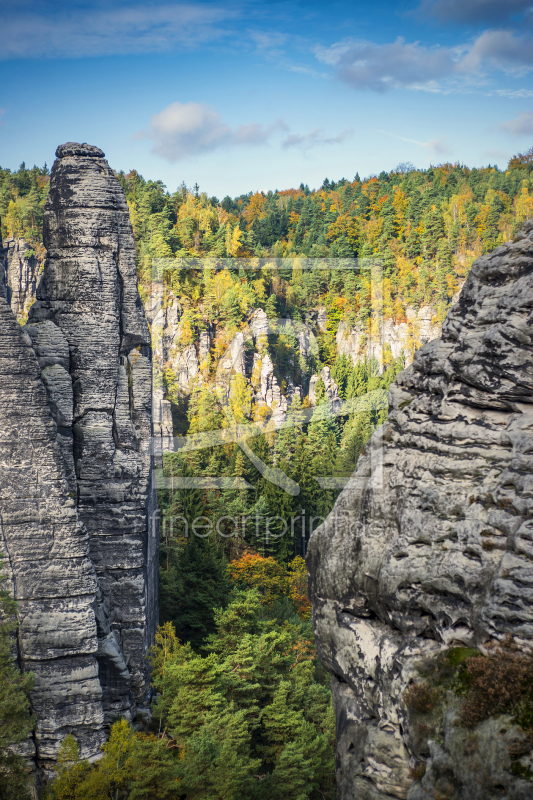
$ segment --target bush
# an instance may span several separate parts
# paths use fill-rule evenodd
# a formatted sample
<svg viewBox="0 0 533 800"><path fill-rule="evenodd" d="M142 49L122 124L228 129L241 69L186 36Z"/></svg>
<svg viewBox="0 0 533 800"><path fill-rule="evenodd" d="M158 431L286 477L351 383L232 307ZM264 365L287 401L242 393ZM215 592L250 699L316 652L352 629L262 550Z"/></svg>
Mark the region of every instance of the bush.
<svg viewBox="0 0 533 800"><path fill-rule="evenodd" d="M413 683L404 694L403 698L406 706L416 712L423 714L427 714L434 710L438 702L440 695L439 690L426 683Z"/></svg>
<svg viewBox="0 0 533 800"><path fill-rule="evenodd" d="M518 652L510 639L503 644L490 647L488 657L481 654L467 658L462 681L465 688L465 697L461 713L461 722L468 726L474 726L490 715L506 712L514 712L519 724L533 728L532 706L533 659Z"/></svg>

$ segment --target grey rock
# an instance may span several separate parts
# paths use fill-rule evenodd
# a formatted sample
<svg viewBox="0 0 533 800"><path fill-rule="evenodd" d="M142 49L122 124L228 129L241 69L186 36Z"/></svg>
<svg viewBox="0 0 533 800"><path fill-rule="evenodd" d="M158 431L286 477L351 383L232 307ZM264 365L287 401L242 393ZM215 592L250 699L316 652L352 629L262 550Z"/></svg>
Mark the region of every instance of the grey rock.
<svg viewBox="0 0 533 800"><path fill-rule="evenodd" d="M532 785L509 773L490 743L495 731L475 730L491 764L484 795L474 793L457 749L462 729L449 716L443 744L415 754L404 695L422 660L454 645L476 646L511 635L521 647L529 647L533 638L530 476L533 469L533 317L533 221L528 221L517 239L478 259L444 324L441 338L428 343L416 353L413 364L399 375L389 394L390 418L370 439L354 474L325 523L311 536L308 552L309 585L317 645L322 662L333 675L338 728L337 771L340 800L399 797L418 800L441 792L442 774L452 775L449 800L498 797L504 785L508 797L533 798ZM421 791L414 787L409 768L413 758L427 759L428 767Z"/></svg>
<svg viewBox="0 0 533 800"><path fill-rule="evenodd" d="M187 396L190 392L192 381L199 376L199 365L207 353L201 353L199 358L195 344L191 344L185 347L180 343L182 333L181 314L181 308L177 299L168 288L159 283L154 282L151 287L151 291L146 303L147 316L151 326L152 340L154 344L154 359L160 371L170 367L175 376L180 393ZM204 337L203 342L204 349L206 344Z"/></svg>
<svg viewBox="0 0 533 800"><path fill-rule="evenodd" d="M320 331L325 333L327 330L327 312L325 307L319 307L317 310L317 326Z"/></svg>
<svg viewBox="0 0 533 800"><path fill-rule="evenodd" d="M312 405L316 405L316 385L320 377L322 378L324 385L327 399L331 406L333 411L338 411L342 406L342 401L339 396L338 391L338 386L332 378L330 368L326 365L321 371L320 376L314 375L311 377L309 385L309 401Z"/></svg>
<svg viewBox="0 0 533 800"><path fill-rule="evenodd" d="M0 284L4 284L4 292L1 296L5 297L10 305L17 319L27 318L28 312L35 299L40 266L38 261L34 255L27 255L31 250L30 245L23 239L6 238L3 243L3 276L0 274Z"/></svg>
<svg viewBox="0 0 533 800"><path fill-rule="evenodd" d="M153 396L153 416L154 438L154 452L156 464L162 466L164 452L173 451L173 425L171 404L169 400L165 399L162 387L154 391Z"/></svg>
<svg viewBox="0 0 533 800"><path fill-rule="evenodd" d="M276 377L274 373L274 365L268 353L263 353L261 359L260 384L260 397L264 402L272 411L271 421L276 428L280 426L286 419L286 414L288 405L287 399L282 393Z"/></svg>
<svg viewBox="0 0 533 800"><path fill-rule="evenodd" d="M199 351L198 355L200 364L205 361L209 353L211 345L211 339L208 332L204 331L200 332L199 347Z"/></svg>
<svg viewBox="0 0 533 800"><path fill-rule="evenodd" d="M230 350L233 370L245 376L244 342L244 336L242 332L238 332L234 337L230 345Z"/></svg>
<svg viewBox="0 0 533 800"><path fill-rule="evenodd" d="M19 615L18 649L22 668L35 672L35 686L30 699L38 720L35 739L38 761L47 768L53 763L62 740L67 733L75 733L84 757L97 752L105 737L103 729L102 691L98 677L96 620L93 608L97 590L97 578L90 558L87 532L79 520L74 502L70 496L63 462L56 437L56 426L48 403L39 365L29 340L4 299L0 299L0 353L2 421L0 425L0 550L5 560L10 589L18 601Z"/></svg>
<svg viewBox="0 0 533 800"><path fill-rule="evenodd" d="M366 358L375 358L381 365L388 352L394 358L398 358L403 352L406 365L412 364L415 351L428 342L441 337L442 328L436 319L437 311L434 307L427 305L418 309L408 306L406 310L406 321L396 322L391 319L383 319L378 327L378 332L373 338L369 338L367 330L360 326L356 326L349 330L343 320L339 325L336 336L337 351L339 355L347 355L356 363Z"/></svg>
<svg viewBox="0 0 533 800"><path fill-rule="evenodd" d="M252 316L250 325L252 329L253 335L256 340L260 337L267 337L269 332L269 325L267 313L262 309L257 309Z"/></svg>
<svg viewBox="0 0 533 800"><path fill-rule="evenodd" d="M147 711L150 690L146 653L154 639L157 618L157 509L152 450L152 370L150 334L137 287L134 241L126 203L120 184L98 148L70 143L60 146L53 168L44 221L44 242L48 254L28 323L22 331L2 300L0 366L7 385L0 392L6 419L0 430L0 483L5 490L0 503L2 542L9 554L8 573L20 610L19 644L24 668L35 662L38 679L32 700L38 721L36 735L37 761L49 769L65 732L75 733L86 756L96 756L104 736L103 726L119 715L129 718Z"/></svg>
<svg viewBox="0 0 533 800"><path fill-rule="evenodd" d="M105 158L105 153L100 148L86 143L81 143L69 142L59 146L56 150L56 158L60 159L69 156L82 156L96 158Z"/></svg>

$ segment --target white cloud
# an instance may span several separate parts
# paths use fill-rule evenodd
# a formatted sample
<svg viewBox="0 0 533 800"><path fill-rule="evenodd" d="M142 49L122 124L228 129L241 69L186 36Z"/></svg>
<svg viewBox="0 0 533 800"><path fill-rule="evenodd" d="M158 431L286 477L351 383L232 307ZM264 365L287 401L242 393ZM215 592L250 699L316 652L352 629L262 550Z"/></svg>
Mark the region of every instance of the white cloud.
<svg viewBox="0 0 533 800"><path fill-rule="evenodd" d="M499 126L500 129L517 136L529 136L533 135L533 110L527 110L517 115L514 119L503 122Z"/></svg>
<svg viewBox="0 0 533 800"><path fill-rule="evenodd" d="M269 126L254 122L244 125L240 125L233 129L224 122L218 112L205 104L193 102L184 103L174 102L167 106L160 112L152 116L148 129L135 134L135 138L146 138L154 141L152 152L173 163L191 156L197 156L224 147L239 145L255 145L267 142L277 130L287 130L285 123L279 119Z"/></svg>
<svg viewBox="0 0 533 800"><path fill-rule="evenodd" d="M82 57L145 52L164 51L179 46L189 48L200 43L213 40L225 35L223 23L236 17L237 13L225 4L215 5L180 2L163 4L111 5L86 10L75 6L59 7L49 4L41 4L42 11L38 13L32 5L25 9L17 8L9 13L4 9L2 23L2 46L0 50L0 59L54 57Z"/></svg>
<svg viewBox="0 0 533 800"><path fill-rule="evenodd" d="M455 69L454 54L450 48L428 48L416 43L406 43L402 37L398 37L394 43L378 44L367 41L346 41L335 44L329 48L317 48L314 52L320 61L336 67L339 78L356 89L371 89L380 93L393 88L410 87L426 84L451 74Z"/></svg>
<svg viewBox="0 0 533 800"><path fill-rule="evenodd" d="M528 32L519 35L509 30L486 30L469 44L453 47L427 47L417 42L408 43L400 36L392 43L379 44L364 40L343 40L327 48L315 47L315 55L318 60L335 68L337 77L354 88L384 92L392 89L405 88L438 92L460 87L461 83L467 86L489 72L499 71L516 76L525 75L533 69L533 36Z"/></svg>
<svg viewBox="0 0 533 800"><path fill-rule="evenodd" d="M321 146L339 144L353 134L353 129L347 129L334 136L328 136L322 128L317 128L306 134L290 134L288 126L281 118L268 125L252 122L231 128L216 110L204 104L195 102L182 103L174 102L152 117L148 129L137 132L133 137L137 139L149 139L153 141L152 152L164 158L172 163L193 156L197 156L219 149L237 146L259 145L267 143L277 134L284 132L289 133L280 145L284 148L299 148L304 150Z"/></svg>
<svg viewBox="0 0 533 800"><path fill-rule="evenodd" d="M346 129L336 136L330 137L326 136L322 128L316 128L308 134L301 135L293 134L288 136L282 144L283 148L296 147L302 149L309 149L313 147L318 146L337 144L341 143L347 138L353 134L353 129Z"/></svg>
<svg viewBox="0 0 533 800"><path fill-rule="evenodd" d="M530 71L533 67L533 37L529 34L517 36L510 30L489 30L482 33L474 42L472 46L461 60L458 69L463 72L475 72L489 68L495 68L507 72L524 73Z"/></svg>

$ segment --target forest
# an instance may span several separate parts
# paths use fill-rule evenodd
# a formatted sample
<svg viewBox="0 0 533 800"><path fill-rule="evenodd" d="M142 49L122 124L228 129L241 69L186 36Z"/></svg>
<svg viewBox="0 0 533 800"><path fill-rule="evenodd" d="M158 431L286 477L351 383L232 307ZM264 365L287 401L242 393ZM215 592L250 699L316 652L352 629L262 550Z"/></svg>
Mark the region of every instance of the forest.
<svg viewBox="0 0 533 800"><path fill-rule="evenodd" d="M100 761L93 765L81 760L74 737L63 740L58 775L48 788L49 800L112 798L180 798L184 800L315 800L334 797L334 719L328 677L317 658L306 591L305 545L313 529L327 516L371 434L387 418L386 391L406 363L406 353L354 360L337 350L338 326L366 328L372 305L369 263L381 264L383 317L399 324L407 319L408 310L429 306L440 323L475 258L513 237L533 209L533 149L512 159L505 170L447 163L420 170L408 164L364 178L324 180L322 186L251 193L221 200L184 184L171 194L162 181L146 180L134 170L116 173L127 198L136 243L141 297L148 307L155 276L166 304L176 300L180 317L176 345L181 352L197 344L201 333L209 333L211 347L185 392L171 363L159 363L153 377L172 404L173 435L186 438L220 430L226 434L207 446L165 453L161 470L160 627L150 655L154 695L152 720L115 721ZM22 165L16 172L0 168L1 237L24 238L37 262L43 262L42 225L50 170ZM27 706L28 679L16 674L8 648L13 622L0 628L0 669L11 689L0 693L0 718L11 719L10 741L22 741L29 730L13 721ZM224 353L259 308L269 317L268 334L243 345L250 369L230 375L227 394L221 393L216 372ZM288 408L286 425L268 424L272 411L260 401L257 365L268 356ZM11 789L0 789L0 800L22 797L26 778L19 759L13 757L0 768L12 771ZM304 358L295 331L304 323L312 331L314 344ZM257 464L286 475L299 489L291 495ZM189 535L199 517L212 521L217 533L209 536ZM334 408L322 375L326 366L337 387L339 402ZM326 259L324 270L307 269L314 259ZM238 432L243 425L251 432L242 447ZM5 592L0 597L12 618L14 611ZM326 324L317 325L318 309L325 309ZM312 401L309 392L312 375L318 376ZM187 478L201 479L188 488Z"/></svg>

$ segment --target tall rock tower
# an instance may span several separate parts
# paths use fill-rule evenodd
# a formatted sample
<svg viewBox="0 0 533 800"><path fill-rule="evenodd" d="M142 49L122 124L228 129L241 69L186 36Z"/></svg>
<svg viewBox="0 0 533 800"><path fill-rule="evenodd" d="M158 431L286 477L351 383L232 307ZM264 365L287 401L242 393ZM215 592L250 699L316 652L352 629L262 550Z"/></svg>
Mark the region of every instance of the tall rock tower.
<svg viewBox="0 0 533 800"><path fill-rule="evenodd" d="M57 472L56 481L64 495L57 501L71 521L78 543L75 548L52 520L50 531L51 541L44 548L38 539L31 548L23 546L24 535L19 523L19 540L9 549L12 575L15 561L24 561L24 570L34 569L36 560L55 575L67 570L63 587L57 582L49 605L47 626L37 619L27 624L20 642L20 654L24 668L35 670L35 659L24 643L39 640L42 652L52 653L52 642L67 637L64 622L56 615L62 609L74 616L83 643L71 647L72 652L84 651L94 664L92 677L98 676L93 700L98 708L90 725L92 732L85 740L85 754L97 752L105 725L118 715L130 717L148 708L149 684L145 655L153 641L157 620L157 508L151 449L152 425L152 380L150 336L136 282L134 241L125 196L101 149L85 144L67 143L56 150L44 220L44 243L48 253L35 301L23 333L4 307L1 325L13 330L12 339L17 342L18 364L22 372L35 370L33 399L42 406L43 423L34 423L29 405L13 398L14 420L0 427L0 436L8 448L18 427L20 440L35 457L34 439L42 429L55 434L47 444L47 458ZM39 724L52 731L52 741L45 755L37 734L38 759L52 760L65 733L81 734L75 717L58 717L56 700L43 689L46 703L37 713ZM35 483L40 487L34 515L37 527L43 529L51 496L39 485L50 478L50 469L36 465ZM79 557L87 574L83 591L68 581L68 559ZM25 450L3 460L0 471L10 470L13 480L25 462ZM33 588L20 584L13 576L15 596L24 604ZM13 357L13 344L1 332L0 357ZM64 674L47 660L51 677L60 685ZM85 695L69 703L83 716ZM87 621L81 624L76 603L81 604ZM1 499L0 514L6 513Z"/></svg>

